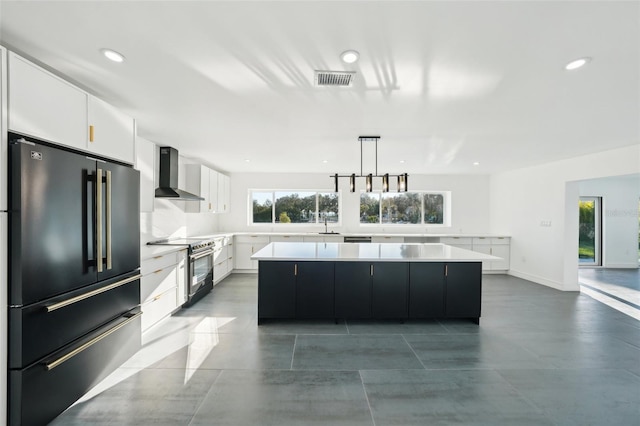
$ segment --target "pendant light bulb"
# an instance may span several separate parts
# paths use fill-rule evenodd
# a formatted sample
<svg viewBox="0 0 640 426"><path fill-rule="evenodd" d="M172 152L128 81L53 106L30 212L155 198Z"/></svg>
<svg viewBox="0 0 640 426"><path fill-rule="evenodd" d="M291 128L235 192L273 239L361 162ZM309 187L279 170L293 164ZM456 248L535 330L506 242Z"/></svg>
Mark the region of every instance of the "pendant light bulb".
<svg viewBox="0 0 640 426"><path fill-rule="evenodd" d="M389 174L384 174L382 177L382 191L384 192L388 192L389 190Z"/></svg>
<svg viewBox="0 0 640 426"><path fill-rule="evenodd" d="M355 173L350 176L350 192L354 193L355 191L356 183L356 177Z"/></svg>
<svg viewBox="0 0 640 426"><path fill-rule="evenodd" d="M373 178L372 174L368 174L366 178L366 192L372 192L372 182Z"/></svg>

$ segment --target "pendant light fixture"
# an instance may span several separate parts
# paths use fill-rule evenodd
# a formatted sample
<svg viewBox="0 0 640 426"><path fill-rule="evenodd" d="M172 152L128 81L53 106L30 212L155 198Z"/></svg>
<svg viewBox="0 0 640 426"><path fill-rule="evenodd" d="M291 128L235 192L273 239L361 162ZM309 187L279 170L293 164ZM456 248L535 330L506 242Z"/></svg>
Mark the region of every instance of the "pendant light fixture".
<svg viewBox="0 0 640 426"><path fill-rule="evenodd" d="M335 192L338 192L339 186L339 178L344 177L349 177L349 189L351 193L356 192L356 177L365 177L365 188L366 192L372 192L373 188L373 178L382 178L382 192L389 192L389 180L390 176L397 177L397 192L407 192L408 188L408 174L406 173L398 175L391 175L388 173L382 175L378 175L377 160L378 156L377 153L378 141L381 136L359 136L358 139L360 143L361 153L361 170L359 176L354 173L350 175L343 175L335 174L330 177L334 177ZM363 175L363 142L375 142L375 176L372 172L367 175Z"/></svg>

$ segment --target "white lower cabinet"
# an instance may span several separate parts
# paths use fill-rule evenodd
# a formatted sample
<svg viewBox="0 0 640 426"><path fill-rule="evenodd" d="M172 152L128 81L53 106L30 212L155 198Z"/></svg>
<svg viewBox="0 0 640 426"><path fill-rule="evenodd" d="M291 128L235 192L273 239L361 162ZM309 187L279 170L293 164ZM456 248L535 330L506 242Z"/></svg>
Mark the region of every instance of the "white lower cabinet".
<svg viewBox="0 0 640 426"><path fill-rule="evenodd" d="M374 243L404 243L404 237L392 236L373 236L371 242Z"/></svg>
<svg viewBox="0 0 640 426"><path fill-rule="evenodd" d="M177 251L145 259L141 263L141 288L142 328L143 332L174 312L186 301L185 281L186 277L186 250Z"/></svg>
<svg viewBox="0 0 640 426"><path fill-rule="evenodd" d="M472 250L478 252L487 254L502 258L502 260L490 261L483 261L483 271L507 271L510 267L510 239L506 237L477 237L473 239Z"/></svg>
<svg viewBox="0 0 640 426"><path fill-rule="evenodd" d="M464 237L440 237L440 243L468 250L473 250L473 242L472 238Z"/></svg>
<svg viewBox="0 0 640 426"><path fill-rule="evenodd" d="M215 245L214 256L214 264L213 275L214 285L216 285L230 274L233 269L233 252L234 246L232 237L222 237L214 240Z"/></svg>
<svg viewBox="0 0 640 426"><path fill-rule="evenodd" d="M235 269L241 271L257 271L258 267L258 261L252 260L251 257L254 253L268 245L270 241L269 236L257 235L239 235L234 238L235 252Z"/></svg>

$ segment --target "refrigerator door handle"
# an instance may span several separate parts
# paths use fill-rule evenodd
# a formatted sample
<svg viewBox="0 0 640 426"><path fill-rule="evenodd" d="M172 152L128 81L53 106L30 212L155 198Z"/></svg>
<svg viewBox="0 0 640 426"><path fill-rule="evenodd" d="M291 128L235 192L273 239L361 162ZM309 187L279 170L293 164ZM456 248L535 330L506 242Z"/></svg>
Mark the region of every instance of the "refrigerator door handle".
<svg viewBox="0 0 640 426"><path fill-rule="evenodd" d="M97 244L96 257L97 271L102 272L103 270L102 241L103 243L102 234L102 169L97 167L96 186L96 240Z"/></svg>
<svg viewBox="0 0 640 426"><path fill-rule="evenodd" d="M112 269L112 201L112 173L109 169L106 172L106 269L108 270Z"/></svg>
<svg viewBox="0 0 640 426"><path fill-rule="evenodd" d="M108 330L85 343L72 351L49 363L45 363L45 367L48 372L53 369L89 348L100 341L136 319L138 317L142 315L142 312L139 312L129 317L124 321L116 325Z"/></svg>

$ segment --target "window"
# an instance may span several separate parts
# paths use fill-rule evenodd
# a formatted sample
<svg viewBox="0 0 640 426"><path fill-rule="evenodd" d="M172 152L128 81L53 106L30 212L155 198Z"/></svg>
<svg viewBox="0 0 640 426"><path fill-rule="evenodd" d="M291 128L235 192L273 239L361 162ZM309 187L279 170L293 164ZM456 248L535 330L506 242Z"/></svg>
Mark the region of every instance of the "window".
<svg viewBox="0 0 640 426"><path fill-rule="evenodd" d="M301 191L283 191L251 191L252 209L250 215L253 224L272 223L283 223L312 224L328 222L329 223L339 223L339 194L331 192Z"/></svg>
<svg viewBox="0 0 640 426"><path fill-rule="evenodd" d="M418 225L427 224L446 225L446 193L409 192L399 193L362 192L360 196L360 224L411 224Z"/></svg>
<svg viewBox="0 0 640 426"><path fill-rule="evenodd" d="M578 256L580 265L601 265L601 197L580 197L579 202L579 251Z"/></svg>

